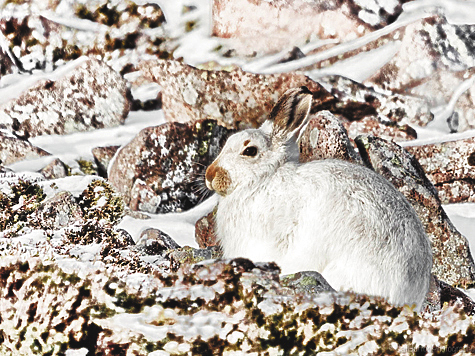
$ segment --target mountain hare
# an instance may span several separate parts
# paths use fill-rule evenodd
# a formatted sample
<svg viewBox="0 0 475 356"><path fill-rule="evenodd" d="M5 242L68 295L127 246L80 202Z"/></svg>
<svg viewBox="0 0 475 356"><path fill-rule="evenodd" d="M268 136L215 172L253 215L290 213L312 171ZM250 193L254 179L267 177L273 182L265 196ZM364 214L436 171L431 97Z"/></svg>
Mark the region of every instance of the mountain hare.
<svg viewBox="0 0 475 356"><path fill-rule="evenodd" d="M289 90L279 99L266 122L258 129L248 129L230 136L217 159L206 170L206 186L220 195L216 218L216 232L225 257L244 257L257 261L275 261L285 274L308 270L319 271L334 289L381 296L396 305L415 304L420 309L428 291L432 264L431 246L421 223L409 202L387 180L368 168L348 162L330 159L299 164L297 140L308 118L312 102L312 93L305 87Z"/></svg>

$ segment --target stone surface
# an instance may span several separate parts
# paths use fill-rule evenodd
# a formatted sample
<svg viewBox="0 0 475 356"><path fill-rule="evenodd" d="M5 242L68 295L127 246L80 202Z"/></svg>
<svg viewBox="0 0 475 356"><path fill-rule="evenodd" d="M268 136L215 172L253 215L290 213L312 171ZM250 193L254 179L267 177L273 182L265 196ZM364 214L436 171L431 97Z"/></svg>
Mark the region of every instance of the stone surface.
<svg viewBox="0 0 475 356"><path fill-rule="evenodd" d="M328 111L320 111L311 115L307 126L301 138L300 145L300 161L305 162L318 159L333 158L357 162L362 161L352 146L345 129L338 119Z"/></svg>
<svg viewBox="0 0 475 356"><path fill-rule="evenodd" d="M117 73L101 61L91 58L77 60L68 72L61 71L60 76L57 80L41 80L30 87L18 97L0 105L0 125L20 136L25 138L48 134L66 134L78 131L86 131L101 128L115 126L123 123L129 111L128 89L125 80Z"/></svg>
<svg viewBox="0 0 475 356"><path fill-rule="evenodd" d="M63 178L69 175L70 171L69 167L66 166L61 160L56 158L39 171L46 179L54 179Z"/></svg>
<svg viewBox="0 0 475 356"><path fill-rule="evenodd" d="M434 119L430 109L428 102L421 98L398 94L393 94L378 92L373 88L341 76L333 75L319 78L318 82L323 84L327 89L331 89L331 94L347 105L354 103L366 104L372 107L376 113L387 121L401 125L410 125L425 126ZM350 121L355 120L349 115L347 115Z"/></svg>
<svg viewBox="0 0 475 356"><path fill-rule="evenodd" d="M38 158L44 156L50 155L51 154L42 149L33 145L26 140L21 139L12 134L5 130L0 130L0 163L4 165L8 165L13 163L27 159L33 159Z"/></svg>
<svg viewBox="0 0 475 356"><path fill-rule="evenodd" d="M119 150L110 171L109 180L116 189L123 194L126 202L132 208L154 213L186 210L197 204L202 197L195 186L195 181L205 170L218 154L229 132L226 128L218 125L212 120L202 120L197 122L185 124L177 123L168 123L160 126L150 127L143 130L130 142Z"/></svg>
<svg viewBox="0 0 475 356"><path fill-rule="evenodd" d="M409 141L417 138L417 133L413 128L408 125L400 125L391 121L385 120L380 116L377 117L373 116L367 116L360 120L350 122L346 121L343 123L348 132L349 137L353 140L360 135L370 135L380 137L384 139L397 141Z"/></svg>
<svg viewBox="0 0 475 356"><path fill-rule="evenodd" d="M376 137L369 137L360 136L355 140L364 163L390 181L405 196L415 209L425 228L427 234L432 243L433 255L433 274L439 279L453 286L469 287L475 283L475 267L467 239L458 232L443 209L436 190L425 174L421 166L415 158L396 143L386 141Z"/></svg>
<svg viewBox="0 0 475 356"><path fill-rule="evenodd" d="M213 35L230 39L230 47L236 50L238 54L247 55L276 52L304 44L310 40L321 39L333 39L339 42L349 41L366 34L395 20L402 10L401 5L404 1L395 1L390 3L353 1L352 0L315 2L300 0L293 1L285 0L274 0L262 2L251 0L213 0Z"/></svg>
<svg viewBox="0 0 475 356"><path fill-rule="evenodd" d="M42 202L34 213L33 218L35 222L34 224L45 230L57 230L83 221L83 212L71 193L66 191L62 191L47 199Z"/></svg>
<svg viewBox="0 0 475 356"><path fill-rule="evenodd" d="M404 148L414 155L424 169L428 177L438 190L440 199L443 204L462 202L475 202L475 139L473 138L464 139L420 146L408 146Z"/></svg>
<svg viewBox="0 0 475 356"><path fill-rule="evenodd" d="M181 248L170 236L163 232L154 228L150 228L145 230L141 233L140 237L136 244L137 247L144 250L144 252L150 255L158 255L170 250Z"/></svg>
<svg viewBox="0 0 475 356"><path fill-rule="evenodd" d="M328 283L323 277L320 273L313 271L304 271L293 274L281 276L281 282L283 286L291 289L297 293L304 293L317 294L323 292L333 292L335 291Z"/></svg>
<svg viewBox="0 0 475 356"><path fill-rule="evenodd" d="M201 218L196 222L195 227L195 239L201 249L205 248L218 245L215 229L215 224L214 217L217 207L215 207L214 210L207 215Z"/></svg>
<svg viewBox="0 0 475 356"><path fill-rule="evenodd" d="M96 147L91 150L95 162L97 166L99 175L104 178L107 178L107 174L110 162L119 148L121 146L108 146L104 147Z"/></svg>
<svg viewBox="0 0 475 356"><path fill-rule="evenodd" d="M266 119L268 114L281 95L288 89L305 85L314 93L315 105L319 105L321 109L327 108L330 102L336 100L322 86L302 74L288 73L272 75L262 75L245 72L239 69L231 71L216 71L200 70L177 61L172 60L145 61L138 66L145 80L156 82L162 87L162 106L166 119L173 122L182 122L195 121L208 118L216 120L219 124L232 129L239 129L259 126Z"/></svg>

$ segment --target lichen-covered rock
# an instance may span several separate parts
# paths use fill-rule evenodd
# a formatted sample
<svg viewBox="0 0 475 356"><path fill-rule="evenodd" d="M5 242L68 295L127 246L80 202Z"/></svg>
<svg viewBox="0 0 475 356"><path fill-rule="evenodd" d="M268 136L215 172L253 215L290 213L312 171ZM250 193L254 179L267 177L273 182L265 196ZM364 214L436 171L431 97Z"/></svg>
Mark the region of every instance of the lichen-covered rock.
<svg viewBox="0 0 475 356"><path fill-rule="evenodd" d="M124 203L122 197L112 188L110 184L105 181L98 179L89 184L87 188L79 197L78 201L85 218L99 222L104 221L112 225L117 224L122 218L124 214Z"/></svg>
<svg viewBox="0 0 475 356"><path fill-rule="evenodd" d="M355 103L367 104L374 108L375 112L384 117L388 121L402 125L408 124L409 125L425 126L434 119L427 102L423 99L406 95L382 93L375 90L362 84L341 76L332 75L317 79L320 83L325 84L326 88L331 88L331 94L347 105ZM351 116L347 118L353 121Z"/></svg>
<svg viewBox="0 0 475 356"><path fill-rule="evenodd" d="M323 109L327 108L329 103L335 100L322 86L302 74L288 73L269 75L252 74L238 69L231 71L216 71L200 70L175 60L159 60L140 63L138 68L148 81L159 83L162 88L162 105L165 116L168 121L177 122L195 121L207 118L217 120L219 124L232 129L239 129L258 126L266 119L268 114L281 95L288 89L305 85L314 93L314 102Z"/></svg>
<svg viewBox="0 0 475 356"><path fill-rule="evenodd" d="M213 246L202 249L196 249L189 246L185 246L180 248L169 251L168 257L170 260L172 268L177 269L183 265L189 265L204 261L206 260L215 259L222 257L222 252L218 246Z"/></svg>
<svg viewBox="0 0 475 356"><path fill-rule="evenodd" d="M58 355L75 351L93 354L124 354L147 355L154 351L161 355L180 354L208 355L215 354L286 354L305 355L327 352L364 355L383 354L410 354L415 344L421 349L432 350L457 346L459 352L469 352L474 346L475 329L472 316L467 316L459 304L432 313L427 317L415 313L408 308L396 308L377 298L356 295L349 293L323 292L316 294L295 292L289 287L283 287L279 277L279 269L274 264L257 264L245 259L210 261L182 268L176 273L145 275L128 275L125 280L119 274L99 266L82 270L35 257L29 259L14 257L0 259L0 292L2 296L0 327L0 353L9 355L42 354Z"/></svg>
<svg viewBox="0 0 475 356"><path fill-rule="evenodd" d="M121 146L107 146L105 147L96 147L91 150L92 154L98 170L98 174L103 178L107 178L107 174L110 161L114 156L117 151Z"/></svg>
<svg viewBox="0 0 475 356"><path fill-rule="evenodd" d="M180 248L180 247L170 236L163 232L157 229L152 228L148 228L142 232L136 244L137 248L144 250L144 252L150 255L158 255L168 251Z"/></svg>
<svg viewBox="0 0 475 356"><path fill-rule="evenodd" d="M432 243L433 257L433 274L439 279L451 285L467 287L475 284L475 265L472 257L467 239L457 231L442 207L436 189L425 175L421 166L415 158L396 143L386 141L380 138L360 136L355 140L364 163L390 181L398 190L402 192L415 209L425 228L427 234Z"/></svg>
<svg viewBox="0 0 475 356"><path fill-rule="evenodd" d="M417 133L413 128L408 125L400 125L391 121L385 120L380 116L368 116L358 121L345 121L342 125L347 129L349 137L354 140L358 135L370 135L380 137L384 139L397 141L409 141L417 138Z"/></svg>
<svg viewBox="0 0 475 356"><path fill-rule="evenodd" d="M0 163L4 165L8 165L13 163L27 159L31 159L38 158L44 156L50 155L51 154L42 149L33 145L26 140L21 139L13 135L5 130L0 130Z"/></svg>
<svg viewBox="0 0 475 356"><path fill-rule="evenodd" d="M12 237L20 234L23 229L28 227L32 220L33 214L46 197L41 187L34 182L20 179L1 179L2 190L0 192L0 206L2 207L0 211L0 234L7 237Z"/></svg>
<svg viewBox="0 0 475 356"><path fill-rule="evenodd" d="M321 111L311 115L309 121L300 141L300 161L305 162L321 159L332 158L346 160L354 162L361 162L360 158L351 144L345 129L338 119L328 111Z"/></svg>
<svg viewBox="0 0 475 356"><path fill-rule="evenodd" d="M69 175L70 174L70 170L68 166L63 162L60 159L56 158L45 166L45 167L40 170L40 173L47 179L54 179L63 178Z"/></svg>
<svg viewBox="0 0 475 356"><path fill-rule="evenodd" d="M199 247L203 249L209 247L218 245L217 238L215 230L215 221L214 219L217 207L215 207L214 210L207 215L197 220L195 224L195 239L199 246Z"/></svg>
<svg viewBox="0 0 475 356"><path fill-rule="evenodd" d="M218 154L228 135L229 131L212 120L201 120L196 122L187 124L171 123L144 129L130 142L119 150L110 169L109 182L123 195L126 202L132 209L140 209L147 212L158 213L186 210L196 205L203 198L197 190L196 181Z"/></svg>
<svg viewBox="0 0 475 356"><path fill-rule="evenodd" d="M83 222L83 213L80 207L70 192L62 191L49 198L44 200L38 207L34 213L34 224L45 230L57 230L61 228L64 228L79 222Z"/></svg>
<svg viewBox="0 0 475 356"><path fill-rule="evenodd" d="M239 53L244 54L277 52L296 45L302 45L313 39L334 39L339 42L343 42L355 39L391 22L402 12L401 4L405 1L397 1L385 3L354 1L353 0L314 2L299 0L294 1L284 0L275 0L262 2L249 0L214 0L213 5L213 35L230 39L232 48Z"/></svg>
<svg viewBox="0 0 475 356"><path fill-rule="evenodd" d="M465 139L418 146L406 146L405 149L414 155L424 169L428 177L438 190L440 199L443 204L462 202L475 202L475 140L474 138Z"/></svg>
<svg viewBox="0 0 475 356"><path fill-rule="evenodd" d="M5 103L0 106L0 125L22 137L31 137L48 134L66 134L78 131L84 131L113 126L123 123L129 111L128 89L125 81L121 76L101 61L91 58L81 58L74 62L72 67L66 72L62 69L60 78L56 80L41 80L23 92L20 96Z"/></svg>
<svg viewBox="0 0 475 356"><path fill-rule="evenodd" d="M281 276L281 282L282 286L287 287L296 293L304 293L317 294L323 292L333 292L335 291L328 283L323 277L320 273L313 271L303 271L288 275Z"/></svg>

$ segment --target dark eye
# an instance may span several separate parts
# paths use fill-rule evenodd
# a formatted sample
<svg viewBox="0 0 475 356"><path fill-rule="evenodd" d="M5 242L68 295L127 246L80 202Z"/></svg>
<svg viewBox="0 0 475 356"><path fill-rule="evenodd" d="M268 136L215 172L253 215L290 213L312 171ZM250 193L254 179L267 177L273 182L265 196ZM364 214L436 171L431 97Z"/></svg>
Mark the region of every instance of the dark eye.
<svg viewBox="0 0 475 356"><path fill-rule="evenodd" d="M250 146L246 148L242 153L243 156L247 156L252 157L256 156L258 151L256 146Z"/></svg>

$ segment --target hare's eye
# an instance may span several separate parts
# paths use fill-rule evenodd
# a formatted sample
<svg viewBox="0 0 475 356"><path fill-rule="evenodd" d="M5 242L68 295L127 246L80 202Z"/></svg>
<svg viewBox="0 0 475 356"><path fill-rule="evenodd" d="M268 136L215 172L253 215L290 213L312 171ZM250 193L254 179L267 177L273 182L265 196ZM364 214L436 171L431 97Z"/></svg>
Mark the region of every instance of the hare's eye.
<svg viewBox="0 0 475 356"><path fill-rule="evenodd" d="M250 146L246 148L242 153L243 156L247 156L252 157L256 156L258 151L256 146Z"/></svg>

